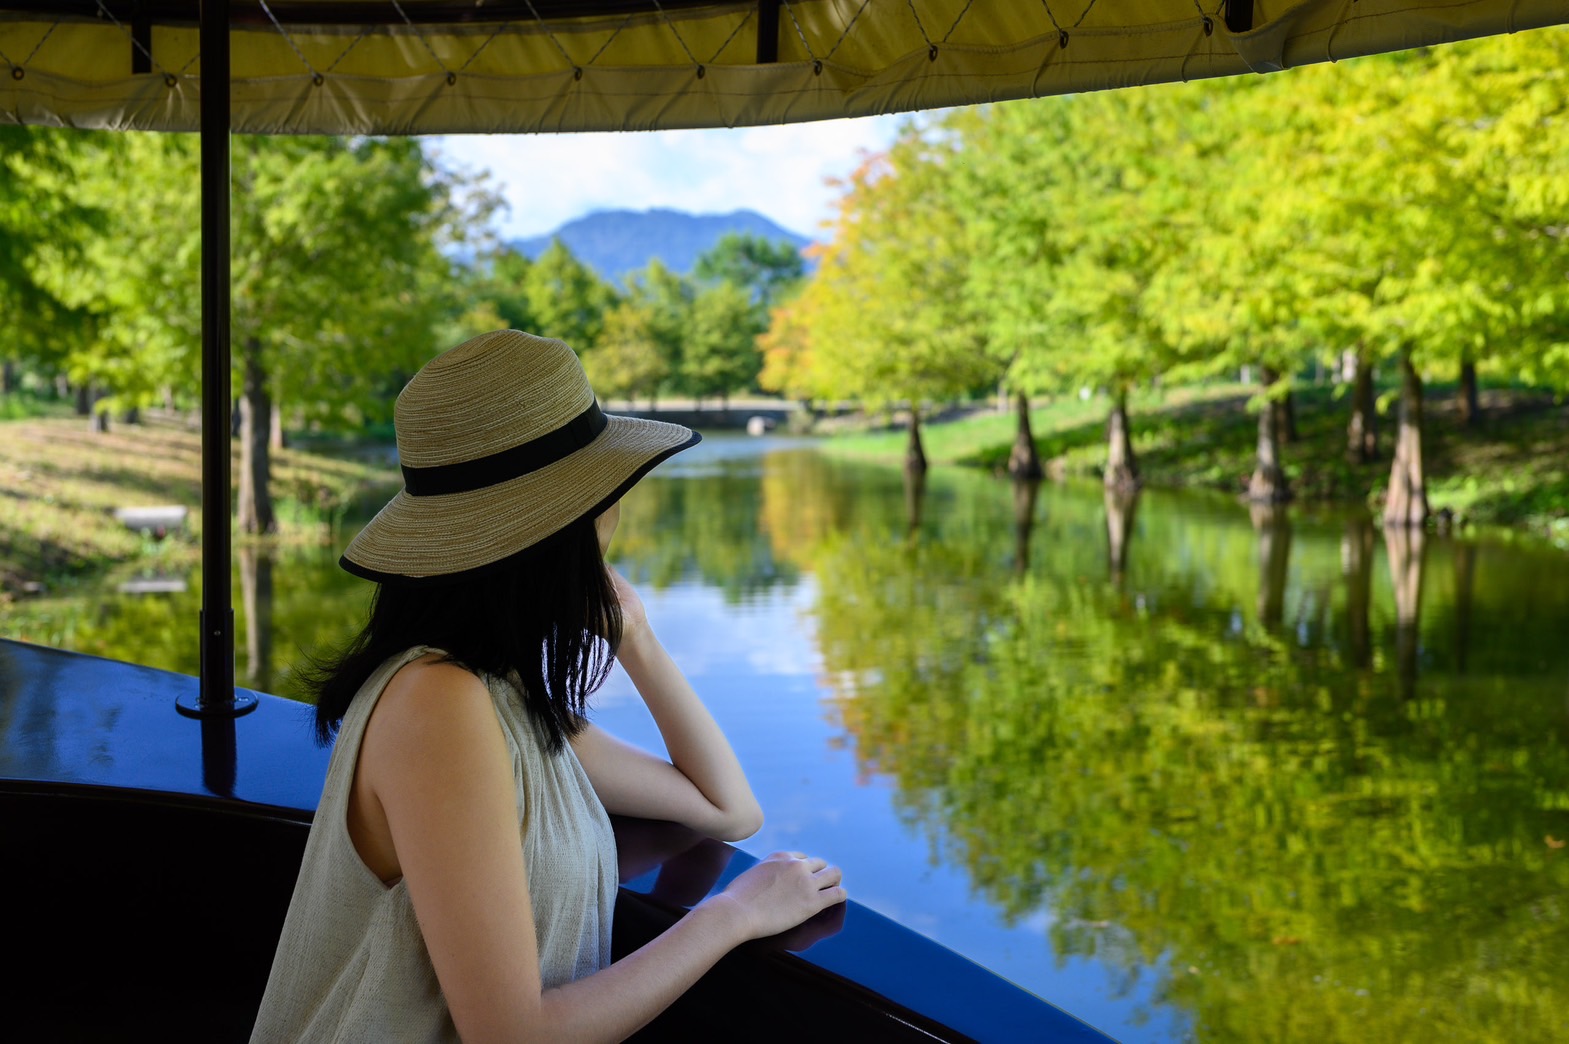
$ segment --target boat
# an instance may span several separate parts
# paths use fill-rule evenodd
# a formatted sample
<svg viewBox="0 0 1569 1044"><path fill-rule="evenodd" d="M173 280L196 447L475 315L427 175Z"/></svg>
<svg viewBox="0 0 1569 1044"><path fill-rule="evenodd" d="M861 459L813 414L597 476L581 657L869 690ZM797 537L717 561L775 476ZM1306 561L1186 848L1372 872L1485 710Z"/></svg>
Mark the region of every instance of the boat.
<svg viewBox="0 0 1569 1044"><path fill-rule="evenodd" d="M14 962L6 984L8 1033L15 1039L88 1041L135 1038L216 1042L248 1040L295 881L330 752L315 741L311 706L262 693L246 716L198 719L178 712L175 701L196 696L196 678L0 638L0 820L6 835L0 887L13 903L5 931ZM1107 1041L1108 1037L1051 1004L852 900L779 937L740 947L634 1039L800 1039L807 1035L878 1041ZM623 880L615 909L615 955L637 948L756 861L752 856L674 824L617 818L615 824Z"/></svg>
<svg viewBox="0 0 1569 1044"><path fill-rule="evenodd" d="M234 688L229 526L229 134L237 132L364 134L620 130L752 125L873 114L1253 72L1568 22L1564 0L1360 0L1309 0L1267 5L1249 0L973 4L956 0L825 3L818 0L357 0L0 0L0 123L202 133L203 609L191 635L202 651L200 679L0 640L0 877L11 899L8 1028L15 1038L225 1040L248 1037L326 768L304 705ZM1019 988L851 900L838 915L785 938L741 947L642 1033L644 1038L939 1040L1105 1040L1101 1033ZM624 877L614 924L618 953L637 946L753 861L745 853L659 823L617 822Z"/></svg>

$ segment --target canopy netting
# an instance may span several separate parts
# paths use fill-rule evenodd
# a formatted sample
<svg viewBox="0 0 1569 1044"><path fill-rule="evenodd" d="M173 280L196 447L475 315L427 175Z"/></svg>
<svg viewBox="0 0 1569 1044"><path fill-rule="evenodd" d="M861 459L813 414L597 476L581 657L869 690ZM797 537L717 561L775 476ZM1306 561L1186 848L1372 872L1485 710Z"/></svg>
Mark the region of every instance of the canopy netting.
<svg viewBox="0 0 1569 1044"><path fill-rule="evenodd" d="M232 126L240 132L385 134L633 130L766 124L884 113L1272 70L1569 21L1569 0L889 0L753 0L747 3L696 3L686 0L237 0L231 6ZM0 0L0 122L122 129L195 130L199 120L197 0Z"/></svg>

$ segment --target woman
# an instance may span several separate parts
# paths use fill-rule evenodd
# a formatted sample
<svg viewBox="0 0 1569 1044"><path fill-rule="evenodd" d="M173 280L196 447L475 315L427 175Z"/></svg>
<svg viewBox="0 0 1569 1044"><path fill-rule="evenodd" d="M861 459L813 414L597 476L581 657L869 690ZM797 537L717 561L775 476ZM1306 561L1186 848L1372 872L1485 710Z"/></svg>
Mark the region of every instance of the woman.
<svg viewBox="0 0 1569 1044"><path fill-rule="evenodd" d="M774 853L640 950L610 965L611 909L617 885L615 841L605 812L677 821L714 837L737 841L760 828L761 812L731 747L652 631L634 589L603 563L624 492L659 462L700 438L679 425L602 415L573 351L560 342L503 330L472 339L429 362L399 396L394 416L405 487L349 545L342 566L379 584L369 622L345 654L316 673L318 730L338 740L252 1040L616 1040L649 1021L737 943L781 932L846 898L838 869L798 853ZM585 720L585 699L606 677L615 655L657 722L670 755L668 762L621 743Z"/></svg>

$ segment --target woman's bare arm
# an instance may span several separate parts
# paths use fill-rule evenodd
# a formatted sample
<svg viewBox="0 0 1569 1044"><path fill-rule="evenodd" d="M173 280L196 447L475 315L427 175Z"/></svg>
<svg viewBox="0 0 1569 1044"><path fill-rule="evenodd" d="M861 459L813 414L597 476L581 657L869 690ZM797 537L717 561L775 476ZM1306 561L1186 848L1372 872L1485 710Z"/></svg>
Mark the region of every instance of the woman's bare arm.
<svg viewBox="0 0 1569 1044"><path fill-rule="evenodd" d="M355 776L368 835L384 834L396 856L393 870L404 878L430 957L459 1034L466 1042L552 1040L619 1040L650 1020L739 942L775 934L844 899L838 868L794 854L774 854L638 951L599 973L560 987L542 988L510 759L489 692L477 678L456 666L426 661L405 667L388 685L367 727Z"/></svg>
<svg viewBox="0 0 1569 1044"><path fill-rule="evenodd" d="M716 838L733 841L750 836L762 826L762 812L736 756L716 722L649 626L640 598L624 578L612 571L623 613L623 635L617 656L657 724L671 758L668 762L622 742L592 726L573 739L573 746L603 804L612 812L646 818L674 820Z"/></svg>

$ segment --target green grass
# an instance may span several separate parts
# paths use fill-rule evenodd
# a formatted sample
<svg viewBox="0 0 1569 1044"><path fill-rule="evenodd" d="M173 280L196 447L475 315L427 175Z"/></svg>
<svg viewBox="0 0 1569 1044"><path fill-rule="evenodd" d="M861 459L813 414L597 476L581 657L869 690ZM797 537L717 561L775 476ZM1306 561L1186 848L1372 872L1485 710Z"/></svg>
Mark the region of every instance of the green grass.
<svg viewBox="0 0 1569 1044"><path fill-rule="evenodd" d="M73 416L0 422L0 600L40 584L52 591L130 563L153 564L195 555L200 532L200 434L178 427L115 424L107 434L89 433L86 422ZM339 521L363 505L375 505L396 490L399 481L395 468L286 449L274 453L271 487L282 540L330 539ZM126 529L111 514L116 507L182 505L188 509L186 529L157 542Z"/></svg>
<svg viewBox="0 0 1569 1044"><path fill-rule="evenodd" d="M61 399L40 395L29 389L22 389L8 394L0 395L0 422L48 417L66 417L74 414L74 404Z"/></svg>
<svg viewBox="0 0 1569 1044"><path fill-rule="evenodd" d="M1529 529L1569 548L1569 405L1544 392L1516 387L1484 391L1482 420L1472 429L1461 426L1453 386L1435 384L1426 390L1424 460L1432 511L1448 510L1464 523ZM1146 484L1167 487L1195 486L1242 493L1255 464L1257 417L1246 408L1253 389L1231 384L1142 393L1129 402L1134 448ZM1305 386L1294 394L1299 440L1284 448L1285 468L1298 501L1380 502L1387 481L1395 427L1394 407L1378 418L1381 458L1369 464L1352 464L1344 454L1348 398L1330 386ZM1032 409L1032 425L1040 454L1053 474L1098 475L1104 459L1107 398L1097 397L1089 401L1063 400ZM922 431L928 458L933 464L961 464L999 471L1005 468L1014 433L1014 416L989 411L953 421L927 424ZM835 437L827 443L829 453L895 461L902 458L907 434L900 430Z"/></svg>
<svg viewBox="0 0 1569 1044"><path fill-rule="evenodd" d="M1015 414L984 410L950 421L927 422L923 427L923 445L930 464L973 464L987 467L1004 465L1017 428ZM1054 458L1082 445L1096 448L1103 444L1107 401L1104 397L1081 398L1067 397L1031 409L1031 423L1038 445L1052 448ZM1160 409L1188 409L1197 405L1246 399L1243 387L1229 382L1187 387L1168 392L1140 391L1130 396L1130 412L1137 414ZM824 451L837 456L894 460L903 457L907 436L902 424L898 429L839 435L825 442Z"/></svg>

